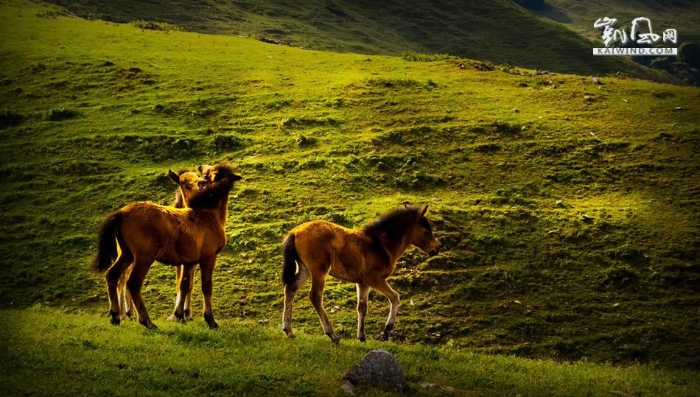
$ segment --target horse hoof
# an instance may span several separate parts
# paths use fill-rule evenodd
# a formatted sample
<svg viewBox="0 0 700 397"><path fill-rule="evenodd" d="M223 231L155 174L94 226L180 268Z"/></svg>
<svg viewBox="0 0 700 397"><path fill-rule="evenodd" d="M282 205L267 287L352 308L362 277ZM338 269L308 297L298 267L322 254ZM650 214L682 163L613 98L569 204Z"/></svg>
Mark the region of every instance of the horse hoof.
<svg viewBox="0 0 700 397"><path fill-rule="evenodd" d="M117 317L112 317L110 321L112 325L116 326L120 325L120 321L122 321Z"/></svg>
<svg viewBox="0 0 700 397"><path fill-rule="evenodd" d="M150 321L146 321L148 322L139 322L143 325L148 329L155 329L158 327L155 324Z"/></svg>
<svg viewBox="0 0 700 397"><path fill-rule="evenodd" d="M360 336L362 337L358 337L358 340L361 342L366 342L366 337L364 336Z"/></svg>
<svg viewBox="0 0 700 397"><path fill-rule="evenodd" d="M219 327L217 323L216 322L212 320L213 321L207 321L207 323L210 329L215 329Z"/></svg>
<svg viewBox="0 0 700 397"><path fill-rule="evenodd" d="M338 345L340 340L336 335L328 333L327 335L328 335L332 342L333 343L337 345Z"/></svg>

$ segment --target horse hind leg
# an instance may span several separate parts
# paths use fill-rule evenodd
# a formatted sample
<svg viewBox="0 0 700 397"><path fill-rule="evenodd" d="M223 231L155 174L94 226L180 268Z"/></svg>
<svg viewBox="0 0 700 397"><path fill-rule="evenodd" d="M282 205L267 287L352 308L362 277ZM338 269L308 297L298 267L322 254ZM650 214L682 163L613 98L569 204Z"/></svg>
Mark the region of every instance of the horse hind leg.
<svg viewBox="0 0 700 397"><path fill-rule="evenodd" d="M129 267L133 260L133 256L127 252L121 252L114 264L108 269L105 275L106 280L110 305L110 311L111 323L114 325L119 325L121 320L121 315L125 308L125 303L122 303L122 300L126 301L127 300L124 287L123 289L123 279L127 277ZM120 297L120 288L122 292Z"/></svg>
<svg viewBox="0 0 700 397"><path fill-rule="evenodd" d="M122 320L133 317L133 303L131 297L127 288L126 287L126 283L130 275L132 270L132 266L129 267L123 271L118 284L118 291L120 310L120 319Z"/></svg>
<svg viewBox="0 0 700 397"><path fill-rule="evenodd" d="M339 339L333 331L330 322L323 306L323 292L325 285L326 272L323 274L312 274L312 285L309 296L312 303L317 313L325 334L328 335L332 342L336 344L339 344Z"/></svg>
<svg viewBox="0 0 700 397"><path fill-rule="evenodd" d="M127 286L133 302L134 307L138 314L139 322L143 325L150 329L157 328L150 319L141 294L141 290L145 277L151 266L153 261L147 261L136 258L132 272L127 282Z"/></svg>
<svg viewBox="0 0 700 397"><path fill-rule="evenodd" d="M293 301L298 291L309 277L309 272L305 265L299 263L299 272L297 273L293 282L285 285L284 311L283 312L283 330L290 339L295 337L293 333L291 324L292 320L292 311Z"/></svg>

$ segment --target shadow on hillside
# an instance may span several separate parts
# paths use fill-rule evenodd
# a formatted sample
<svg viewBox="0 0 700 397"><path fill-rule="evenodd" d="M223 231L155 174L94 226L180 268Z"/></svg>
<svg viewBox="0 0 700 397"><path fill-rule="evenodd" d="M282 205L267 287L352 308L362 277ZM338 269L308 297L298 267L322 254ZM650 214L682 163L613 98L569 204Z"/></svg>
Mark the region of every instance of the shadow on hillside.
<svg viewBox="0 0 700 397"><path fill-rule="evenodd" d="M560 23L571 23L572 21L565 13L547 3L543 0L514 0L515 3L535 14Z"/></svg>
<svg viewBox="0 0 700 397"><path fill-rule="evenodd" d="M567 15L558 9L546 3L543 8L536 10L530 10L534 13L541 16L559 23L570 23L573 21Z"/></svg>

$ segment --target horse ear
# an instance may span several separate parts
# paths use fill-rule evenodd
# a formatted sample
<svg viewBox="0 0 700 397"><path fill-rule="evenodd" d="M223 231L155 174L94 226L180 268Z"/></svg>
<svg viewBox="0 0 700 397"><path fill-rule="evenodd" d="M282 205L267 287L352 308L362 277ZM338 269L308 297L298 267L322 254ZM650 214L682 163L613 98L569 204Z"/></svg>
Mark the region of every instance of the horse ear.
<svg viewBox="0 0 700 397"><path fill-rule="evenodd" d="M243 179L243 177L237 174L232 174L232 179L234 182Z"/></svg>
<svg viewBox="0 0 700 397"><path fill-rule="evenodd" d="M171 180L175 183L179 185L180 181L180 179L179 175L171 170L169 170L168 175Z"/></svg>
<svg viewBox="0 0 700 397"><path fill-rule="evenodd" d="M428 208L428 205L426 205L422 211L421 213L421 217L424 217L427 212Z"/></svg>

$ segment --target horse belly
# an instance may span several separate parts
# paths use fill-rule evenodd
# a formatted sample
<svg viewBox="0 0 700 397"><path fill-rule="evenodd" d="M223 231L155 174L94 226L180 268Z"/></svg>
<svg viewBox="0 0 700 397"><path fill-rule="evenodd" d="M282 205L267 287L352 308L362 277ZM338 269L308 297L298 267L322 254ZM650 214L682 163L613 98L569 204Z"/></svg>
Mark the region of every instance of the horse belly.
<svg viewBox="0 0 700 397"><path fill-rule="evenodd" d="M363 278L365 263L364 257L360 251L358 246L354 244L347 244L339 252L332 264L329 273L334 277L344 281L356 283L361 282Z"/></svg>

